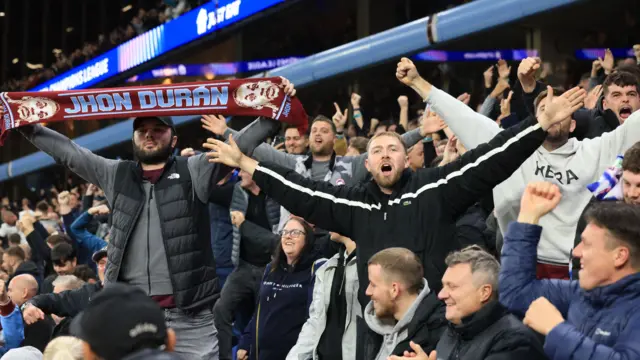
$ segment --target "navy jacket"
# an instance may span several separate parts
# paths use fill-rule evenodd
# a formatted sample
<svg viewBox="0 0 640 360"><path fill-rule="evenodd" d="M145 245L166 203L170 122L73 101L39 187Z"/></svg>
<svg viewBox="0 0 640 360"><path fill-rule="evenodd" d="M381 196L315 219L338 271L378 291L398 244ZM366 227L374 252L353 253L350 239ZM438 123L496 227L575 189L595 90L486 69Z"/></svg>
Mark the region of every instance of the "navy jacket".
<svg viewBox="0 0 640 360"><path fill-rule="evenodd" d="M519 223L511 223L506 233L502 254L502 262L499 281L501 303L517 314L524 315L532 301L540 297L546 297L561 313L566 321L557 326L547 335L544 346L545 354L552 360L611 359L640 359L640 281L640 273L628 276L613 284L586 291L580 289L578 281L558 280L536 280L537 247L542 227L535 225Z"/></svg>
<svg viewBox="0 0 640 360"><path fill-rule="evenodd" d="M271 264L267 265L260 289L258 304L250 323L246 327L238 348L248 351L250 360L280 360L285 359L290 349L295 345L301 330L308 317L309 307L311 303L316 270L324 263L324 259L316 261L318 255L305 257L294 268L289 266L272 269Z"/></svg>

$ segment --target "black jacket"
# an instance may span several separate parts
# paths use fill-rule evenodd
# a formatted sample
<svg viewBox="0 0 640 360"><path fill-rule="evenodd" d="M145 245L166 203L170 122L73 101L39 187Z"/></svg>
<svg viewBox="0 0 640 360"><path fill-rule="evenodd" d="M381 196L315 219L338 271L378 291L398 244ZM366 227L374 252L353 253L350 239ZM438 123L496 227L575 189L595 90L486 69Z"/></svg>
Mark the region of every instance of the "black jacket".
<svg viewBox="0 0 640 360"><path fill-rule="evenodd" d="M54 314L60 317L73 317L85 309L94 294L102 289L103 285L99 282L94 284L86 284L80 288L72 290L68 290L57 294L52 293L36 295L28 302L37 307L46 314Z"/></svg>
<svg viewBox="0 0 640 360"><path fill-rule="evenodd" d="M436 348L438 359L447 360L542 360L546 359L542 346L536 335L519 320L508 312L498 301L493 301L474 314L464 319L460 325L454 325L449 323Z"/></svg>
<svg viewBox="0 0 640 360"><path fill-rule="evenodd" d="M421 302L416 311L407 328L407 337L396 345L391 355L402 356L405 351L413 351L409 344L412 341L420 345L427 354L434 350L441 336L445 331L447 324L445 316L445 307L432 290ZM364 319L358 316L357 330L358 335L356 360L366 360L375 359L381 349L383 337L369 329Z"/></svg>
<svg viewBox="0 0 640 360"><path fill-rule="evenodd" d="M345 186L337 186L304 178L293 170L268 163L259 163L252 177L262 190L292 213L305 219L320 228L339 233L352 239L357 243L358 272L360 284L360 301L363 306L368 302L364 294L368 285L367 262L374 253L391 246L405 247L416 253L423 262L424 275L435 294L441 289L441 279L446 269L444 260L449 253L460 248L456 235L456 220L472 205L511 175L544 141L546 134L538 125L531 127L532 117L502 132L489 142L469 151L456 161L443 167L419 169L415 173L407 169L396 184L390 197L383 194L375 182Z"/></svg>
<svg viewBox="0 0 640 360"><path fill-rule="evenodd" d="M161 231L175 302L179 309L194 311L207 306L212 307L219 294L219 289L210 237L210 221L207 203L201 201L195 193L194 186L188 167L188 159L184 157L173 157L167 163L160 178L152 187L161 223ZM119 278L125 252L132 233L140 217L146 198L146 194L142 187L143 175L140 165L131 161L121 161L118 165L116 176L117 181L114 188L115 195L112 204L112 234L108 252L108 262L105 274L105 282L116 282Z"/></svg>
<svg viewBox="0 0 640 360"><path fill-rule="evenodd" d="M611 110L605 110L603 107L603 96L597 101L597 106L593 109L580 109L574 113L573 117L576 122L576 128L573 133L573 136L579 140L596 138L605 133L615 130L620 124L619 120L615 113Z"/></svg>

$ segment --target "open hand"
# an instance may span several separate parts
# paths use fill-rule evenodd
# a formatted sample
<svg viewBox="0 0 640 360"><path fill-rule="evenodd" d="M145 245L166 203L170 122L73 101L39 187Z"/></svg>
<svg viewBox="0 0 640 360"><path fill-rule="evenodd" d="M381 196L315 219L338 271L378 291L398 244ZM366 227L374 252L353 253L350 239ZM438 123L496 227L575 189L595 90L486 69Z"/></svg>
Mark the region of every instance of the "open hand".
<svg viewBox="0 0 640 360"><path fill-rule="evenodd" d="M230 135L228 144L219 140L211 138L208 138L206 143L202 146L213 151L205 153L209 159L209 162L216 163L221 163L231 167L238 167L243 155L233 138L233 135Z"/></svg>
<svg viewBox="0 0 640 360"><path fill-rule="evenodd" d="M440 166L443 166L454 161L458 159L460 155L458 152L457 147L458 141L457 137L453 136L448 139L443 155L443 159L440 164Z"/></svg>
<svg viewBox="0 0 640 360"><path fill-rule="evenodd" d="M501 116L504 117L509 116L511 113L510 105L512 99L513 91L510 91L507 97L507 98L501 100L500 107L501 112Z"/></svg>
<svg viewBox="0 0 640 360"><path fill-rule="evenodd" d="M604 70L606 75L608 75L613 71L614 63L615 60L613 55L610 49L606 49L604 59L600 58L597 60L599 60L601 65Z"/></svg>
<svg viewBox="0 0 640 360"><path fill-rule="evenodd" d="M598 99L599 99L603 92L603 87L602 85L598 85L591 89L585 99L584 104L585 108L589 109L593 109L596 108Z"/></svg>
<svg viewBox="0 0 640 360"><path fill-rule="evenodd" d="M521 199L520 214L518 220L519 222L537 224L540 218L553 210L557 206L560 201L562 196L557 185L547 182L533 182L528 184L524 191Z"/></svg>
<svg viewBox="0 0 640 360"><path fill-rule="evenodd" d="M37 307L31 304L28 304L25 308L22 314L23 316L24 321L29 325L41 320L44 320L44 313Z"/></svg>
<svg viewBox="0 0 640 360"><path fill-rule="evenodd" d="M490 88L492 84L493 78L494 67L492 64L483 74L485 88Z"/></svg>
<svg viewBox="0 0 640 360"><path fill-rule="evenodd" d="M403 57L397 65L396 77L399 81L408 86L414 85L417 80L420 79L420 75L417 70L415 65L409 58Z"/></svg>
<svg viewBox="0 0 640 360"><path fill-rule="evenodd" d="M545 131L553 125L566 119L572 115L577 110L583 107L586 96L586 90L576 87L567 91L560 96L554 96L552 86L547 86L547 100L544 111L538 114L538 122Z"/></svg>
<svg viewBox="0 0 640 360"><path fill-rule="evenodd" d="M221 115L203 115L202 120L201 118L202 127L206 130L219 136L223 136L227 128L226 119Z"/></svg>
<svg viewBox="0 0 640 360"><path fill-rule="evenodd" d="M429 111L423 114L422 122L420 130L420 135L424 137L428 135L439 131L447 127L447 126L443 119L439 115L432 111Z"/></svg>
<svg viewBox="0 0 640 360"><path fill-rule="evenodd" d="M501 79L508 80L509 74L510 76L511 67L507 65L506 61L502 59L499 59L497 65L499 77Z"/></svg>
<svg viewBox="0 0 640 360"><path fill-rule="evenodd" d="M354 92L351 95L350 101L352 106L354 109L358 109L360 107L361 95L358 94Z"/></svg>

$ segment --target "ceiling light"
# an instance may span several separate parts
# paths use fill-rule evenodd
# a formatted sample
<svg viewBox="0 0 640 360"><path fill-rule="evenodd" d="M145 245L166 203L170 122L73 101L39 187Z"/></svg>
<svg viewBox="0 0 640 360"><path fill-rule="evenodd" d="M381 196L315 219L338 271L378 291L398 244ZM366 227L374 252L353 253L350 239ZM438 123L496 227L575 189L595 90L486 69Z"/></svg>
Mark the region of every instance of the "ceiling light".
<svg viewBox="0 0 640 360"><path fill-rule="evenodd" d="M0 17L4 17L5 16L5 12L0 12Z"/></svg>
<svg viewBox="0 0 640 360"><path fill-rule="evenodd" d="M72 27L67 27L66 30L67 33L69 33L73 31L75 29Z"/></svg>
<svg viewBox="0 0 640 360"><path fill-rule="evenodd" d="M132 5L126 5L126 6L122 8L122 12L126 12L132 9Z"/></svg>
<svg viewBox="0 0 640 360"><path fill-rule="evenodd" d="M13 64L17 64L19 61L19 59L18 58L14 58L12 61Z"/></svg>

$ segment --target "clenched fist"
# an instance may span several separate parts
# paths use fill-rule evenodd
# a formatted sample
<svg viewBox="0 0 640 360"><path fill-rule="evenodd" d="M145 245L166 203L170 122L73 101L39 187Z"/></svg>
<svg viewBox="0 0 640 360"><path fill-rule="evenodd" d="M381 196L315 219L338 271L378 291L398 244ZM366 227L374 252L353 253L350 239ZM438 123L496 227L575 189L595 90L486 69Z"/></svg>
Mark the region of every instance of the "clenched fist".
<svg viewBox="0 0 640 360"><path fill-rule="evenodd" d="M536 85L535 76L536 71L540 69L541 63L541 59L536 57L529 57L523 60L522 60L518 68L517 76L520 82L525 93L530 93L534 91Z"/></svg>
<svg viewBox="0 0 640 360"><path fill-rule="evenodd" d="M518 218L518 222L525 223L537 224L540 218L553 210L557 206L560 201L562 196L557 185L547 182L533 182L528 184L522 196L521 203L520 214Z"/></svg>
<svg viewBox="0 0 640 360"><path fill-rule="evenodd" d="M403 57L397 65L396 76L399 81L408 86L413 86L420 77L420 75L417 70L415 65L409 58Z"/></svg>

